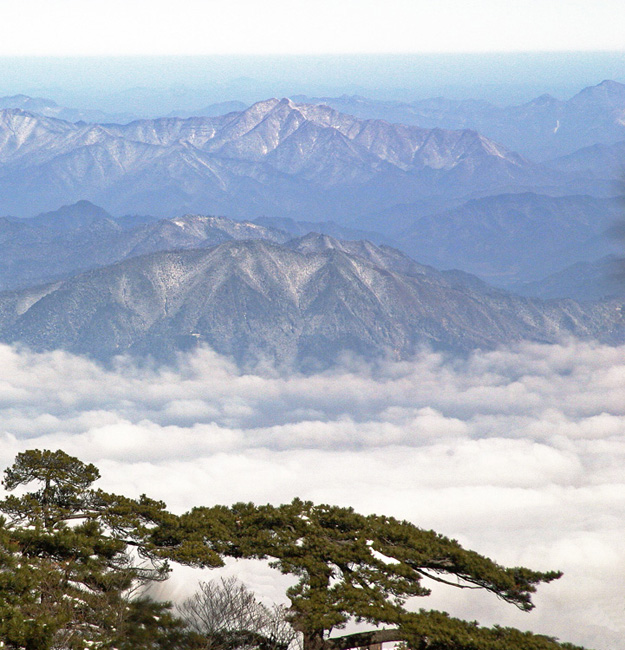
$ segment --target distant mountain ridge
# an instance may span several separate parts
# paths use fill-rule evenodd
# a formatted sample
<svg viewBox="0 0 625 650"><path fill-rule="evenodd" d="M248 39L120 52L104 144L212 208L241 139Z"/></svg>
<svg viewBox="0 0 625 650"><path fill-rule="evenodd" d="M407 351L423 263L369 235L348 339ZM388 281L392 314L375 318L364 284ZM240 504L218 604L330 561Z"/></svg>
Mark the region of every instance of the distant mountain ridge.
<svg viewBox="0 0 625 650"><path fill-rule="evenodd" d="M536 297L543 299L552 299L571 298L577 301L625 300L625 262L622 257L610 255L596 260L578 262L555 273L549 275L537 281L521 283L512 286L511 290L520 295Z"/></svg>
<svg viewBox="0 0 625 650"><path fill-rule="evenodd" d="M427 129L463 130L472 129L533 160L544 161L568 155L579 149L597 144L612 144L625 140L625 84L607 79L595 85L584 88L565 101L546 93L520 105L499 106L484 100L474 99L453 100L442 96L408 102L393 100L378 100L356 95L314 97L305 95L294 95L293 101L300 104L326 105L340 112L362 119L372 119L417 126ZM0 98L0 109L19 108L29 112L73 122L104 123L125 123L148 117L124 113L109 113L95 109L76 109L60 106L51 99L30 97L22 94ZM173 110L166 117L215 117L229 113L245 111L250 105L240 101L224 101L190 110Z"/></svg>
<svg viewBox="0 0 625 650"><path fill-rule="evenodd" d="M621 187L625 173L625 139L610 143L597 143L580 149L568 155L551 160L548 164L551 168L570 173L583 174L597 178L616 180Z"/></svg>
<svg viewBox="0 0 625 650"><path fill-rule="evenodd" d="M352 215L425 196L447 200L451 197L533 187L560 187L568 181L561 173L537 166L474 131L429 130L373 120L361 120L322 106L298 105L287 99L259 102L243 112L204 118L141 120L125 125L76 124L34 115L19 109L0 110L0 212L32 214L48 207L86 198L115 213L148 213L160 216L186 212L225 213L235 217L266 216L343 220Z"/></svg>
<svg viewBox="0 0 625 650"><path fill-rule="evenodd" d="M560 100L546 94L520 105L500 107L482 100L453 100L441 97L411 102L379 101L357 96L319 97L295 96L296 101L326 104L340 111L366 119L383 119L393 122L418 125L424 128L474 129L533 160L544 161L572 153L578 149L600 143L611 144L625 139L625 85L611 80L605 80L597 85L585 88L568 100Z"/></svg>
<svg viewBox="0 0 625 650"><path fill-rule="evenodd" d="M493 196L475 199L454 208L415 219L413 224L394 236L400 248L413 257L439 268L460 268L500 286L505 286L520 280L536 280L578 261L589 261L617 251L617 243L606 234L609 228L623 216L623 199L582 196L551 197L532 193L518 193Z"/></svg>
<svg viewBox="0 0 625 650"><path fill-rule="evenodd" d="M103 111L91 109L76 109L60 106L52 100L44 98L35 98L22 94L17 95L0 97L0 109L20 109L28 112L71 122L78 122L82 121L90 123L117 122L123 123L131 121L137 117L129 113L108 113Z"/></svg>

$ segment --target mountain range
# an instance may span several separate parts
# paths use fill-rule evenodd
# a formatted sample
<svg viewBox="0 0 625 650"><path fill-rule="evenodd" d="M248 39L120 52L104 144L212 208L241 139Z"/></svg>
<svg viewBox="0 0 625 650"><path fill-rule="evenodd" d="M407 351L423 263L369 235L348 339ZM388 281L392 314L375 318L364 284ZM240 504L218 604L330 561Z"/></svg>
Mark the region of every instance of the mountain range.
<svg viewBox="0 0 625 650"><path fill-rule="evenodd" d="M289 233L250 222L239 222L221 217L190 215L161 220L153 217L129 217L115 219L105 210L86 201L82 201L29 219L0 218L0 290L16 289L61 279L77 272L110 264L132 257L161 250L203 248L234 239L263 239L282 243L292 238Z"/></svg>
<svg viewBox="0 0 625 650"><path fill-rule="evenodd" d="M379 243L388 243L388 239L378 233L347 228L332 222L302 222L289 219L259 218L255 222L237 221L223 217L186 214L168 220L149 216L132 215L116 218L98 206L84 200L28 219L0 217L0 290L16 289L57 280L78 272L110 264L139 255L162 250L204 248L235 239L260 239L280 243L314 231L343 239L355 240L366 239Z"/></svg>
<svg viewBox="0 0 625 650"><path fill-rule="evenodd" d="M264 360L312 371L335 363L342 353L354 353L367 358L407 358L423 346L462 352L521 340L556 341L567 334L618 343L624 339L625 325L618 301L584 305L568 300L545 302L496 291L473 277L459 272L443 273L419 264L395 250L363 242L340 242L326 235L312 234L280 244L264 240L231 240L206 249L164 251L136 257L43 286L0 293L0 339L7 342L19 342L37 350L64 349L105 359L124 352L171 360L177 351L205 344L245 366Z"/></svg>
<svg viewBox="0 0 625 650"><path fill-rule="evenodd" d="M28 112L72 122L105 123L109 122L126 123L138 118L130 113L109 113L95 109L78 109L61 106L51 99L30 96L22 94L0 97L0 109L20 109Z"/></svg>
<svg viewBox="0 0 625 650"><path fill-rule="evenodd" d="M17 289L58 280L78 272L111 264L139 255L165 250L204 248L235 239L262 239L280 244L312 232L329 235L338 240L365 240L398 248L412 258L439 268L459 269L473 273L495 285L538 297L553 297L542 284L541 280L580 262L592 263L620 250L619 239L607 233L620 218L622 205L621 199L600 199L587 196L551 197L528 193L495 196L470 201L456 208L412 221L407 219L403 230L385 235L374 231L350 228L330 221L318 222L262 217L253 221L238 221L223 217L188 214L166 219L148 216L130 215L116 218L86 200L27 219L0 217L0 290ZM557 297L580 297L575 281L559 284ZM585 282L584 299L592 299L592 273ZM602 282L597 282L594 297L599 298L607 294Z"/></svg>
<svg viewBox="0 0 625 650"><path fill-rule="evenodd" d="M619 84L605 82L563 103L546 97L523 108L535 129L527 133L526 148L541 139L554 150L573 146L574 119L584 120L587 130L576 132L580 144L594 127L594 142L540 165L472 129L429 128L349 115L326 105L271 99L243 108L235 102L206 108L205 115L102 123L58 118L65 109L23 96L4 98L14 106L0 110L0 212L17 215L0 217L0 340L45 350L61 348L107 360L122 352L171 360L179 351L206 344L245 367L265 360L307 371L329 366L344 353L404 360L424 346L463 353L527 339L551 343L569 335L620 344L625 338L620 279L612 256L619 248L606 234L621 220L623 206L613 179L624 148L618 134L621 99ZM491 117L503 129L523 126L525 113L476 103L463 107L431 101L428 114L451 122L463 112ZM556 114L557 129L547 138L546 126Z"/></svg>
<svg viewBox="0 0 625 650"><path fill-rule="evenodd" d="M514 293L548 300L553 299L571 298L577 301L625 300L625 264L622 256L608 255L596 260L578 262L545 277L538 281L513 284L510 288Z"/></svg>
<svg viewBox="0 0 625 650"><path fill-rule="evenodd" d="M474 129L533 160L545 161L573 153L578 149L599 143L610 144L625 140L625 85L611 80L605 80L597 85L585 88L566 101L545 94L521 105L500 106L481 100L453 100L441 97L411 102L383 101L357 96L325 97L317 98L300 95L295 97L296 101L332 106L336 110L366 119L380 119L428 128L457 129Z"/></svg>
<svg viewBox="0 0 625 650"><path fill-rule="evenodd" d="M499 286L505 286L538 280L577 262L592 261L617 252L621 246L607 232L623 216L623 202L621 198L598 198L585 195L556 197L527 193L497 195L471 200L454 208L409 220L407 210L404 214L403 229L393 234L397 246L414 258L438 268L461 268Z"/></svg>
<svg viewBox="0 0 625 650"><path fill-rule="evenodd" d="M584 88L574 96L564 100L545 94L523 104L500 106L481 100L469 99L457 100L441 97L436 97L409 102L373 99L356 95L314 97L303 95L292 96L295 103L329 106L341 113L368 120L381 120L429 129L460 130L472 129L535 161L548 162L556 167L566 166L555 159L569 155L580 149L601 145L622 144L625 140L625 85L611 80L605 80L596 85ZM111 113L96 109L80 109L61 106L51 99L22 95L0 97L0 109L21 109L28 112L72 122L101 123L126 123L148 117L142 114ZM174 110L167 117L189 118L194 117L217 117L228 113L245 111L250 105L240 101L225 101L190 110ZM616 168L612 166L608 171L612 176ZM602 163L606 168L610 158Z"/></svg>
<svg viewBox="0 0 625 650"><path fill-rule="evenodd" d="M0 212L31 216L52 206L87 198L115 214L146 213L162 217L188 212L225 214L243 219L261 215L316 220L333 220L345 223L358 215L425 198L441 206L459 198L530 189L559 194L587 186L585 178L537 165L472 130L426 129L374 120L361 120L324 106L298 105L287 99L273 99L258 103L245 110L216 117L146 119L125 124L76 124L15 109L0 110ZM600 192L606 190L595 182L590 184Z"/></svg>

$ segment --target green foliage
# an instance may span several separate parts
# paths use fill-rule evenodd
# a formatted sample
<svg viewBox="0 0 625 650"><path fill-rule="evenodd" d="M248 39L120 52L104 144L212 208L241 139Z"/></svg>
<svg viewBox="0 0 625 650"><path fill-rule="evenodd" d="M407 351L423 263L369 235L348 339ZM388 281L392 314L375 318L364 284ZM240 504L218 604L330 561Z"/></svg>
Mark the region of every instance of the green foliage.
<svg viewBox="0 0 625 650"><path fill-rule="evenodd" d="M3 485L9 492L20 486L36 482L40 488L20 498L9 496L2 504L2 510L10 516L14 522L38 523L48 529L88 506L87 502L90 496L89 486L99 478L99 471L92 465L87 465L59 450L55 452L35 450L29 450L18 455L13 466L5 470Z"/></svg>
<svg viewBox="0 0 625 650"><path fill-rule="evenodd" d="M124 603L114 582L121 582L122 589L128 585L128 577L103 572L95 554L87 563L72 557L72 548L79 553L96 552L93 527L87 524L74 530L63 529L54 533L29 529L8 529L4 525L1 531L0 572L2 579L0 586L0 634L6 646L31 650L45 650L54 647L83 650L85 640L102 644L116 624Z"/></svg>
<svg viewBox="0 0 625 650"><path fill-rule="evenodd" d="M98 469L92 464L87 465L78 459L70 456L61 450L54 452L47 450L29 450L18 454L13 465L5 470L3 484L7 490L11 491L20 485L24 485L36 481L43 484L41 488L37 493L41 502L47 502L80 501L80 495L94 482L100 477Z"/></svg>
<svg viewBox="0 0 625 650"><path fill-rule="evenodd" d="M200 650L209 648L206 637L188 629L183 621L172 614L170 603L156 602L146 598L140 598L129 604L123 625L112 644L118 650Z"/></svg>
<svg viewBox="0 0 625 650"><path fill-rule="evenodd" d="M513 628L504 628L497 626L490 628L481 627L475 622L469 622L454 618L443 612L422 610L418 613L409 614L403 622L402 629L406 637L405 647L415 650L473 650L583 650L582 648L565 643L559 643L555 638L520 631Z"/></svg>
<svg viewBox="0 0 625 650"><path fill-rule="evenodd" d="M38 592L43 581L46 577L44 573L47 567L40 562L26 563L20 556L18 544L7 528L5 519L0 519L0 637L8 647L25 647L31 650L43 650L48 647L53 633L54 619L48 614L32 619L32 611L38 604Z"/></svg>
<svg viewBox="0 0 625 650"><path fill-rule="evenodd" d="M423 530L406 521L376 515L366 516L356 513L350 508L314 504L296 499L290 504L278 506L239 503L231 507L196 508L180 518L173 539L183 538L198 546L205 546L217 553L233 557L268 558L282 573L295 575L299 581L287 591L291 602L291 619L295 628L309 635L342 627L352 618L361 621L399 625L406 619L405 601L411 597L428 595L431 591L421 583L425 577L461 588L482 588L523 610L532 609L531 595L538 584L560 578L560 572L538 572L523 568L505 568L485 557L463 548L458 542L431 531Z"/></svg>
<svg viewBox="0 0 625 650"><path fill-rule="evenodd" d="M6 646L30 650L41 650L54 647L84 650L86 642L91 648L106 648L128 613L128 596L147 582L166 579L170 566L150 537L156 528L176 519L165 508L165 504L143 496L133 499L93 489L91 484L100 477L98 470L59 450L54 452L34 450L19 454L13 466L5 470L4 485L8 491L22 486L32 490L20 496L10 495L0 502L0 511L5 515L0 532L0 611L3 615L0 630Z"/></svg>

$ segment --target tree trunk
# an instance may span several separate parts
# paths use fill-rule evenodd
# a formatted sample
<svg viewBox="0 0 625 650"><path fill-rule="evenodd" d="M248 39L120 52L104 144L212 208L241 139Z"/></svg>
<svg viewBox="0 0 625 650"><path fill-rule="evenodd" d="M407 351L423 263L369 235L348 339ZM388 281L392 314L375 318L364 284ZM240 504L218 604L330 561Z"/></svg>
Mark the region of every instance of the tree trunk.
<svg viewBox="0 0 625 650"><path fill-rule="evenodd" d="M327 645L328 641L323 638L323 631L315 631L313 632L304 632L303 637L303 650L327 650Z"/></svg>

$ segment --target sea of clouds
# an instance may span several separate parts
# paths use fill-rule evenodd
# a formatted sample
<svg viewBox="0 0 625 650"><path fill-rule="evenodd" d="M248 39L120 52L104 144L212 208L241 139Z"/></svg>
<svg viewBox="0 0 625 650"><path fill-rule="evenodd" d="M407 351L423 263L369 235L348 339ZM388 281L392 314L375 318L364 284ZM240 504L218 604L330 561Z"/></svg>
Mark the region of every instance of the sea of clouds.
<svg viewBox="0 0 625 650"><path fill-rule="evenodd" d="M63 352L37 353L0 345L0 460L3 467L10 465L16 453L28 448L62 449L101 468L101 488L133 496L143 493L162 499L177 513L194 506L245 501L281 503L298 497L404 518L452 537L504 564L565 571L562 580L539 588L534 612L525 614L487 594L441 587L414 605L442 609L460 617L530 629L602 650L625 650L625 349L572 341L558 345L527 344L459 359L426 352L411 361L370 365L348 358L337 369L316 375L284 374L265 366L247 374L207 349L182 357L175 368L136 365L124 358L108 368ZM264 564L230 563L225 572L238 574L267 597L278 598L285 578L274 576ZM193 590L197 577L183 571L173 576L168 595L181 598Z"/></svg>

